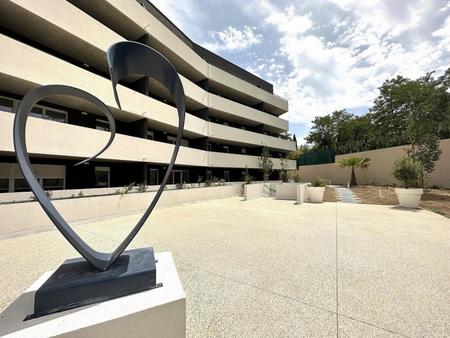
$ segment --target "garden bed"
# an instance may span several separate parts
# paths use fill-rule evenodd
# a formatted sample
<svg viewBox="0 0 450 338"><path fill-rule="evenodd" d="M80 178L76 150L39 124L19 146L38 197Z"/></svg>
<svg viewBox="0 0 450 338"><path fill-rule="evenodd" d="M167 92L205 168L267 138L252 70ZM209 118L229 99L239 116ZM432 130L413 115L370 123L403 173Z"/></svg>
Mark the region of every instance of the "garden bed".
<svg viewBox="0 0 450 338"><path fill-rule="evenodd" d="M392 205L398 205L398 200L393 187L383 186L380 187L376 186L359 186L350 188L361 201L361 203L369 204ZM450 218L450 189L429 189L423 194L420 206L424 209L432 211ZM381 188L381 197L378 195Z"/></svg>

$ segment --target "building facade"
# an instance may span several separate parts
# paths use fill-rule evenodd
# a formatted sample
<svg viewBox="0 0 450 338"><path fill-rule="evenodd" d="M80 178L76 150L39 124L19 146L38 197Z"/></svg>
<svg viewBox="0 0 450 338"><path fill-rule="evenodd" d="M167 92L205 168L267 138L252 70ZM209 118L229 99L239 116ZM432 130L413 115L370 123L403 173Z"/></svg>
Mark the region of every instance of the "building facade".
<svg viewBox="0 0 450 338"><path fill-rule="evenodd" d="M143 78L129 78L117 87L123 109L117 108L113 95L106 60L107 48L116 42L128 40L141 42L159 51L170 60L180 74L186 96L186 118L183 140L170 183L195 183L201 180L222 179L226 181L242 181L246 166L255 179L262 178L257 161L264 144L270 149L275 169L280 169L280 159L295 149L295 144L286 137L289 122L279 117L288 110L288 101L274 94L272 85L194 43L188 38L147 0L57 0L53 1L1 0L0 7L1 18L0 23L0 192L19 192L29 190L15 161L12 132L14 115L23 96L27 91L40 85L63 84L85 90L103 101L112 110L117 126L116 139L109 149L97 159L85 165L74 167L75 163L96 153L106 142L109 137L107 120L95 108L77 98L58 96L49 98L34 107L27 126L27 139L28 151L37 177L45 190L113 187L134 184L157 185L161 181L172 153L178 121L177 113L171 97L157 82ZM289 169L295 169L295 161L288 161ZM278 178L275 170L273 178Z"/></svg>

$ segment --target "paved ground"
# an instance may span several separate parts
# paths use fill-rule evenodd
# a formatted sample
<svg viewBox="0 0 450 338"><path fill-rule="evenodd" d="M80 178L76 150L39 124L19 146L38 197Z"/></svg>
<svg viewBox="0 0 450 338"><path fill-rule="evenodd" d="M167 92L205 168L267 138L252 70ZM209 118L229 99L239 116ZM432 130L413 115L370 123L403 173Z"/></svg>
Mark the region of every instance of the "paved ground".
<svg viewBox="0 0 450 338"><path fill-rule="evenodd" d="M336 186L334 188L337 194L337 200L344 203L358 203L359 200L356 197L350 189L344 187Z"/></svg>
<svg viewBox="0 0 450 338"><path fill-rule="evenodd" d="M133 243L133 247L153 245L157 251L172 250L187 296L187 331L189 337L259 337L332 336L351 337L450 336L450 220L428 211L410 211L388 206L334 203L296 205L292 202L261 198L245 202L237 197L157 210ZM55 230L0 241L0 309L4 308L44 271L54 269L65 258L76 254ZM136 216L129 216L77 226L77 231L88 241L103 249L110 248L122 237Z"/></svg>

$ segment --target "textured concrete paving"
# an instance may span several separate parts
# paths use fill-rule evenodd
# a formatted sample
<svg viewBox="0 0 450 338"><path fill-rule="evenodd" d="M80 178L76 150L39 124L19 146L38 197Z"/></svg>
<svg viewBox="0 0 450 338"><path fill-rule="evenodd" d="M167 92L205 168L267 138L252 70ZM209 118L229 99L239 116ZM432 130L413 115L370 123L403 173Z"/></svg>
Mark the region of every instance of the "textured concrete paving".
<svg viewBox="0 0 450 338"><path fill-rule="evenodd" d="M296 205L292 202L263 198L245 202L236 197L168 208L157 209L133 243L133 247L154 246L157 251L172 250L187 296L187 332L189 337L255 337L332 336L351 337L450 336L450 220L424 210L410 211L388 206L334 203ZM4 308L46 270L55 269L65 258L77 255L57 231L50 231L25 236L0 240L0 309ZM138 216L134 215L77 225L76 229L82 237L99 249L111 249L122 239Z"/></svg>
<svg viewBox="0 0 450 338"><path fill-rule="evenodd" d="M344 187L338 187L340 186L334 187L334 188L337 194L337 200L344 203L358 203L359 200L358 199L350 189Z"/></svg>

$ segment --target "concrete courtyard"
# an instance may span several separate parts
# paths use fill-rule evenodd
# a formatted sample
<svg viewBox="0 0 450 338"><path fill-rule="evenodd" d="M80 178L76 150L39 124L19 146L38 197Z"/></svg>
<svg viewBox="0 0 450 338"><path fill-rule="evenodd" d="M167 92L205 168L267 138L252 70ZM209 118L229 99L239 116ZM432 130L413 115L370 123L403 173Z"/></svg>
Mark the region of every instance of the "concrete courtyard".
<svg viewBox="0 0 450 338"><path fill-rule="evenodd" d="M410 211L388 206L336 203L310 204L297 205L292 202L263 198L244 202L240 197L229 198L167 208L157 208L132 244L133 247L154 246L155 251L172 251L187 297L187 336L192 337L249 337L338 336L343 337L450 336L450 219L424 210ZM2 310L45 271L54 269L66 258L76 256L75 252L56 230L0 239L0 310ZM88 242L100 249L111 249L122 239L138 216L132 215L76 225L76 229Z"/></svg>

